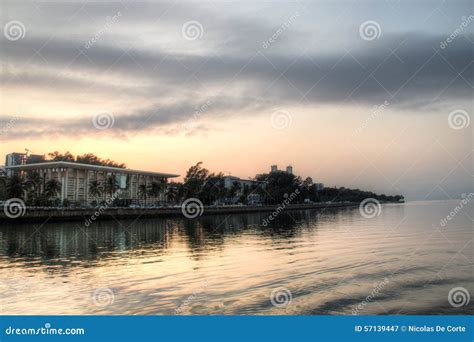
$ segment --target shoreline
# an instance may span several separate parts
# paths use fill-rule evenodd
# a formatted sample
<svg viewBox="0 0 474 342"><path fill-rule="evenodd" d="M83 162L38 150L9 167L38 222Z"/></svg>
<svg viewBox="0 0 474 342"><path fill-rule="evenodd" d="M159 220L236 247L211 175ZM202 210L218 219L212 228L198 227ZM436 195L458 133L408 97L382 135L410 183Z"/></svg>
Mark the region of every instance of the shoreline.
<svg viewBox="0 0 474 342"><path fill-rule="evenodd" d="M120 208L114 207L105 209L100 207L92 208L29 208L27 207L23 216L12 218L7 217L4 211L0 212L0 222L5 223L13 223L36 222L46 220L53 222L58 221L73 221L90 220L94 217L93 221L100 220L123 219L142 217L152 218L157 217L173 217L180 216L185 219L181 207L165 208ZM260 212L272 212L278 210L278 207L280 211L295 210L342 208L358 207L361 204L357 202L352 202L348 203L324 203L302 204L291 204L282 209L281 204L261 206L248 206L204 207L201 214L194 218L209 215L230 214ZM383 202L386 203L404 203L402 202Z"/></svg>

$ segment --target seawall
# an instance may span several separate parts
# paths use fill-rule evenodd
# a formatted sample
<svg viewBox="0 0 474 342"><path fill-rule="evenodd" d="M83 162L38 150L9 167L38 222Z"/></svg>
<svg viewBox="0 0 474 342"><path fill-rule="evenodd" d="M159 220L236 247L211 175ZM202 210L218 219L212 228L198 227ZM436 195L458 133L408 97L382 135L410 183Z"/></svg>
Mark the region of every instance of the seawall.
<svg viewBox="0 0 474 342"><path fill-rule="evenodd" d="M134 208L110 207L106 208L102 207L90 208L45 208L27 207L21 216L13 218L8 217L4 211L0 211L0 222L5 223L35 222L52 221L71 221L90 220L94 217L93 221L98 220L146 217L168 217L179 216L184 217L183 213L180 207L158 208ZM282 205L267 205L265 206L234 206L212 207L204 207L202 211L202 215L210 215L257 212L272 212L277 210ZM291 204L280 210L294 210L317 209L355 207L359 206L359 203L316 203L312 204Z"/></svg>

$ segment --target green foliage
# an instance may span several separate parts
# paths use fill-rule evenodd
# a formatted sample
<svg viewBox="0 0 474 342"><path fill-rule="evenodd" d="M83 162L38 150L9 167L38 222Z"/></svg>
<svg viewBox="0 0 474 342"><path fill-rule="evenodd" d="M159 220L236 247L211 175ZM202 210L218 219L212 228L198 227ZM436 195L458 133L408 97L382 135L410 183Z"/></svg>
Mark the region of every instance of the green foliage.
<svg viewBox="0 0 474 342"><path fill-rule="evenodd" d="M104 160L95 155L91 153L87 153L76 157L76 162L81 163L95 165L106 166L120 168L124 168L127 166L123 163L116 163L116 162L109 159Z"/></svg>
<svg viewBox="0 0 474 342"><path fill-rule="evenodd" d="M241 191L241 187L240 183L235 181L236 182L233 182L230 189L228 190L227 197L232 198L233 198Z"/></svg>
<svg viewBox="0 0 474 342"><path fill-rule="evenodd" d="M103 188L102 184L98 181L96 180L92 180L89 184L89 195L95 198L101 197L101 196L103 192Z"/></svg>
<svg viewBox="0 0 474 342"><path fill-rule="evenodd" d="M112 160L108 159L104 160L97 156L91 153L88 153L75 157L68 151L63 154L57 151L53 151L55 152L47 153L51 161L59 161L74 162L86 164L104 166L120 168L126 168L126 165L123 163L118 163Z"/></svg>
<svg viewBox="0 0 474 342"><path fill-rule="evenodd" d="M45 185L45 189L44 194L45 196L48 200L52 198L56 197L61 190L62 187L60 182L54 179L50 179L52 180L47 181Z"/></svg>
<svg viewBox="0 0 474 342"><path fill-rule="evenodd" d="M185 176L183 186L184 193L184 197L189 198L193 197L196 198L199 194L207 181L209 175L209 171L201 166L203 162L199 162L195 165L190 167Z"/></svg>
<svg viewBox="0 0 474 342"><path fill-rule="evenodd" d="M206 205L212 204L218 200L226 198L227 190L224 185L224 177L222 173L217 174L211 173L206 169L202 167L202 162L198 162L198 163L190 167L186 174L182 188L183 198L198 198Z"/></svg>
<svg viewBox="0 0 474 342"><path fill-rule="evenodd" d="M115 182L115 178L113 175L109 175L106 179L105 186L105 192L111 196L114 194L115 190L115 186L116 186Z"/></svg>
<svg viewBox="0 0 474 342"><path fill-rule="evenodd" d="M278 171L276 172L272 172L268 174L259 175L258 180L266 182L264 191L261 191L260 194L265 197L265 202L271 204L275 204L283 202L287 196L301 188L302 183L301 178L283 171Z"/></svg>
<svg viewBox="0 0 474 342"><path fill-rule="evenodd" d="M16 175L14 175L8 179L6 184L6 188L7 198L18 198L22 199L24 196L25 185L23 181L20 176Z"/></svg>
<svg viewBox="0 0 474 342"><path fill-rule="evenodd" d="M149 189L148 190L148 195L150 195L152 197L158 197L166 188L166 182L167 181L163 180L159 182L152 182Z"/></svg>
<svg viewBox="0 0 474 342"><path fill-rule="evenodd" d="M73 155L68 151L64 154L59 153L58 151L53 151L55 152L48 153L48 155L52 161L59 161L74 162L75 160Z"/></svg>
<svg viewBox="0 0 474 342"><path fill-rule="evenodd" d="M183 184L181 183L175 183L173 182L168 184L166 191L166 198L169 203L173 204L178 203L183 193Z"/></svg>

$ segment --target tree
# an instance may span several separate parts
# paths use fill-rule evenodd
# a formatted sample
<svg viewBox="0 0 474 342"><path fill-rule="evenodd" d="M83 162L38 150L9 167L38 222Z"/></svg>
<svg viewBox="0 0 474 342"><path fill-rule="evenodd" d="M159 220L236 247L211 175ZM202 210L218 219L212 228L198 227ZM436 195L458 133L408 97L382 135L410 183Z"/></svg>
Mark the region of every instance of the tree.
<svg viewBox="0 0 474 342"><path fill-rule="evenodd" d="M158 182L156 181L152 182L148 191L148 195L155 198L155 199L159 197L162 191L166 188L166 184L165 180L162 180Z"/></svg>
<svg viewBox="0 0 474 342"><path fill-rule="evenodd" d="M117 163L114 161L108 159L104 160L103 160L97 156L92 153L87 153L76 157L76 162L86 164L97 165L113 167L120 168L124 168L127 166L123 163Z"/></svg>
<svg viewBox="0 0 474 342"><path fill-rule="evenodd" d="M260 175L258 180L266 182L265 191L260 191L260 195L264 196L266 202L271 204L275 204L283 202L287 198L285 197L289 195L300 189L302 183L301 178L283 171L279 171L275 172L272 172L269 174Z"/></svg>
<svg viewBox="0 0 474 342"><path fill-rule="evenodd" d="M50 179L52 180L47 181L45 185L45 189L44 193L47 200L51 199L52 198L57 197L58 194L61 190L62 186L60 182L54 179Z"/></svg>
<svg viewBox="0 0 474 342"><path fill-rule="evenodd" d="M73 155L68 151L64 154L59 153L58 151L53 151L55 152L48 153L49 156L52 161L59 161L74 162L75 160Z"/></svg>
<svg viewBox="0 0 474 342"><path fill-rule="evenodd" d="M140 184L138 188L138 194L139 198L144 199L145 201L145 207L147 203L147 198L148 190L146 185L144 184Z"/></svg>
<svg viewBox="0 0 474 342"><path fill-rule="evenodd" d="M184 179L183 187L185 194L184 194L186 198L194 197L198 197L199 194L206 183L209 175L209 171L201 166L203 162L199 162L193 166L189 168Z"/></svg>
<svg viewBox="0 0 474 342"><path fill-rule="evenodd" d="M89 195L96 199L96 200L100 197L102 196L103 187L101 183L99 181L95 180L94 180L89 183Z"/></svg>
<svg viewBox="0 0 474 342"><path fill-rule="evenodd" d="M112 197L115 192L116 183L115 182L115 177L114 175L110 175L106 178L105 189L106 193L107 193Z"/></svg>
<svg viewBox="0 0 474 342"><path fill-rule="evenodd" d="M173 204L177 202L182 191L182 187L183 187L181 183L171 183L167 185L166 195L167 201Z"/></svg>
<svg viewBox="0 0 474 342"><path fill-rule="evenodd" d="M231 199L235 198L240 192L241 190L241 185L239 182L235 181L234 181L231 186L228 190L227 197Z"/></svg>
<svg viewBox="0 0 474 342"><path fill-rule="evenodd" d="M224 177L222 173L216 174L212 173L207 176L205 181L199 192L197 193L197 197L202 200L204 204L208 205L212 204L221 199L225 199L227 193L227 189L225 188L225 184Z"/></svg>
<svg viewBox="0 0 474 342"><path fill-rule="evenodd" d="M239 200L239 202L247 205L248 203L248 197L251 192L251 187L245 184L244 184Z"/></svg>
<svg viewBox="0 0 474 342"><path fill-rule="evenodd" d="M6 188L7 198L17 198L22 199L24 195L25 186L21 177L17 175L14 175L8 179L6 184Z"/></svg>
<svg viewBox="0 0 474 342"><path fill-rule="evenodd" d="M24 186L27 192L27 195L28 201L32 203L38 200L40 196L41 183L43 182L43 179L38 172L28 172Z"/></svg>

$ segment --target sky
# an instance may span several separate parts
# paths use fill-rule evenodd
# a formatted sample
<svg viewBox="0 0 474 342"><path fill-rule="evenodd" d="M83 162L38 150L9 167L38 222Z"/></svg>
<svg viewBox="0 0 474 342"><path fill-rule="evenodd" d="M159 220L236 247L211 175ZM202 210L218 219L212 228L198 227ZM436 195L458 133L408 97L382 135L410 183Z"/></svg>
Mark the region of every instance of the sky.
<svg viewBox="0 0 474 342"><path fill-rule="evenodd" d="M268 171L276 163L282 170L291 163L296 174L330 186L359 188L387 194L402 194L410 200L459 198L473 190L472 173L474 14L470 1L255 1L93 1L6 1L0 3L2 32L0 39L0 155L28 150L42 155L55 150L76 154L91 153L125 163L129 168L184 174L190 165L202 160L206 168L245 178Z"/></svg>

